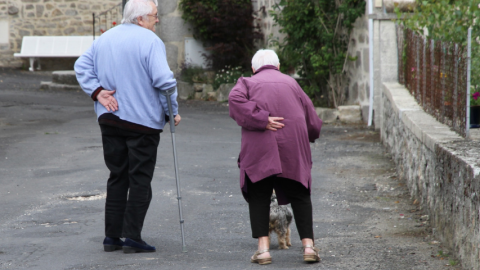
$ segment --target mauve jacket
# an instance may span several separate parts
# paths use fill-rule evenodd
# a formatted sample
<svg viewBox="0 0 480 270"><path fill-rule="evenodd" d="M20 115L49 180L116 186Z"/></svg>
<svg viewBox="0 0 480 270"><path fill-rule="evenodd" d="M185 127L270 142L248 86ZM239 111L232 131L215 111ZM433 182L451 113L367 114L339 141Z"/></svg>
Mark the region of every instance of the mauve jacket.
<svg viewBox="0 0 480 270"><path fill-rule="evenodd" d="M298 181L311 191L311 170L312 166L311 153L309 142L313 142L319 137L322 124L322 120L318 116L311 101L294 79L281 73L275 66L267 65L259 68L253 76L239 78L235 86L229 94L229 109L230 115L242 128L241 149L238 161L240 172L240 185L244 197L248 202L248 194L245 173L253 183L273 175ZM269 116L274 117L282 117L285 119L280 122L286 125L276 131L266 130ZM289 203L282 191L275 187L279 204L285 204Z"/></svg>

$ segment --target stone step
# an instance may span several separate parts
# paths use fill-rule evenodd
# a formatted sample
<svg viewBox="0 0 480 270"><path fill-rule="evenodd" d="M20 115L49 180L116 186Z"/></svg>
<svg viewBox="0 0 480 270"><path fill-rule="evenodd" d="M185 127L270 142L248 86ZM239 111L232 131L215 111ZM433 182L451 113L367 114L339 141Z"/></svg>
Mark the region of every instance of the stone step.
<svg viewBox="0 0 480 270"><path fill-rule="evenodd" d="M338 106L338 113L339 113L338 117L341 122L348 123L360 123L362 120L361 107L358 105L345 105L343 106Z"/></svg>
<svg viewBox="0 0 480 270"><path fill-rule="evenodd" d="M40 89L50 91L78 91L76 92L82 91L81 87L78 85L58 84L59 83L49 82L42 81L40 85Z"/></svg>
<svg viewBox="0 0 480 270"><path fill-rule="evenodd" d="M362 116L362 110L361 106L357 105L347 105L343 106L338 106L338 109L334 109L317 107L315 108L317 115L321 118L324 123L335 123L339 121L343 123L353 123L351 124L357 123L366 122ZM367 117L368 120L368 114Z"/></svg>
<svg viewBox="0 0 480 270"><path fill-rule="evenodd" d="M215 92L211 84L193 83L184 82L177 79L177 84L178 98L183 100L190 99L195 99L199 100L203 99L210 100L216 100L220 102L224 102L228 101L228 97L230 92L235 85L234 83L226 84L222 84Z"/></svg>
<svg viewBox="0 0 480 270"><path fill-rule="evenodd" d="M325 108L320 107L316 107L315 110L320 119L322 119L323 123L334 123L338 120L339 116L339 113L337 109Z"/></svg>
<svg viewBox="0 0 480 270"><path fill-rule="evenodd" d="M76 78L75 71L73 70L63 70L61 71L56 71L52 72L52 82L56 84L72 85L79 86L79 84Z"/></svg>

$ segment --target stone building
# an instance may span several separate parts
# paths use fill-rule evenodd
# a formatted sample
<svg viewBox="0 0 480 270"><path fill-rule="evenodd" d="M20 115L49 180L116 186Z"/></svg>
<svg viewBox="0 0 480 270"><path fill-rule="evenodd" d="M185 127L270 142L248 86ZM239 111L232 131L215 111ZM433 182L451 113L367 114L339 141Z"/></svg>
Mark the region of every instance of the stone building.
<svg viewBox="0 0 480 270"><path fill-rule="evenodd" d="M96 35L100 35L100 30L106 30L111 26L111 21L121 22L121 0L29 0L0 0L0 67L17 67L28 66L26 59L14 58L13 54L20 51L23 36L93 36L93 20L92 13L98 14L107 10L113 10L107 15L96 19ZM184 43L185 37L192 37L187 24L185 24L178 9L178 0L159 0L158 7L160 23L157 27L156 32L165 43L167 49L168 61L172 70L177 69L184 58ZM72 69L75 59L48 59L42 59L42 68L51 69Z"/></svg>
<svg viewBox="0 0 480 270"><path fill-rule="evenodd" d="M0 0L0 67L28 67L27 59L20 59L13 57L13 53L19 52L23 36L37 35L42 36L92 36L93 28L92 13L99 13L117 7L118 11L112 11L117 18L110 18L110 22L115 19L118 23L121 19L121 0ZM369 102L369 63L368 24L367 7L364 15L358 19L350 36L348 53L356 61L348 61L345 69L349 79L345 90L347 94L346 105L361 105L365 121L368 110ZM202 50L201 43L197 42L193 47L186 46L192 39L191 27L181 18L181 12L178 6L179 0L158 0L158 8L160 23L156 29L156 33L164 42L166 47L168 63L173 71L177 71L185 60L186 55L195 54L200 55ZM253 7L265 37L264 42L257 46L267 48L272 46L271 39L276 37L281 41L283 37L269 12L281 0L252 0ZM381 56L381 43L382 38L386 33L390 37L394 28L381 28L382 20L376 20L374 24L375 32L375 57L374 64ZM75 59L55 59L42 59L42 68L49 69L72 69ZM96 20L96 33L111 27L107 20L101 17ZM374 13L383 14L383 2L399 1L401 0L374 0ZM383 67L376 64L375 73L384 77ZM374 88L381 87L375 84ZM395 64L396 59L390 64ZM388 31L383 33L379 31Z"/></svg>
<svg viewBox="0 0 480 270"><path fill-rule="evenodd" d="M92 13L96 13L96 35L99 35L101 30L107 30L113 21L120 22L121 18L121 0L103 0L99 1L89 0L0 0L0 67L17 67L28 66L27 60L13 57L13 54L20 51L23 36L93 36L93 24ZM192 40L193 35L190 31L191 27L181 18L181 12L178 7L179 0L158 0L158 10L160 22L156 29L156 33L164 42L166 46L169 65L172 70L177 70L185 59L185 40ZM257 13L265 38L265 44L257 44L261 47L266 47L270 37L283 37L279 33L279 27L274 25L273 19L268 12L280 0L260 0L252 2L254 9ZM75 59L53 59L42 59L42 68L49 69L70 69ZM195 54L202 50L201 45L197 42L194 48L189 49ZM99 17L98 14L108 10L112 10L109 14Z"/></svg>

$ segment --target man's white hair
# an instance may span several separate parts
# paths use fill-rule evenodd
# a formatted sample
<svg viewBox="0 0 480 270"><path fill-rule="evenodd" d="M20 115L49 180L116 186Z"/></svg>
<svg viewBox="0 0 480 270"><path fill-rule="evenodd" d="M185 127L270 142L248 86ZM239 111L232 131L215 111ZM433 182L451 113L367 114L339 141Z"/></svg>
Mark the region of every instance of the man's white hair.
<svg viewBox="0 0 480 270"><path fill-rule="evenodd" d="M131 0L126 3L126 4L124 8L123 18L121 22L127 24L127 23L138 24L138 19L136 18L141 17L146 20L147 18L147 14L149 14L152 12L152 8L150 4L147 2L151 2L158 6L158 4L157 0Z"/></svg>
<svg viewBox="0 0 480 270"><path fill-rule="evenodd" d="M256 52L252 59L252 66L256 71L260 68L265 65L269 65L278 66L279 64L279 59L275 51L266 49L261 49Z"/></svg>

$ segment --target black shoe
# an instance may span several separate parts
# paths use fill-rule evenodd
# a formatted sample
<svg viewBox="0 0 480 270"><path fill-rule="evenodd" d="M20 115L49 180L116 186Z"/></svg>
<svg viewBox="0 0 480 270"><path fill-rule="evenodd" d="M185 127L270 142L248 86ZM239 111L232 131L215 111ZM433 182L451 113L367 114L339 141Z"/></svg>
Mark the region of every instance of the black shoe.
<svg viewBox="0 0 480 270"><path fill-rule="evenodd" d="M109 252L111 252L117 250L121 250L124 245L124 243L120 238L116 238L106 237L105 238L103 242L104 247L104 251Z"/></svg>
<svg viewBox="0 0 480 270"><path fill-rule="evenodd" d="M148 245L145 241L137 242L129 238L126 238L123 247L123 252L126 253L146 252L155 252L156 250L157 249L153 246Z"/></svg>

